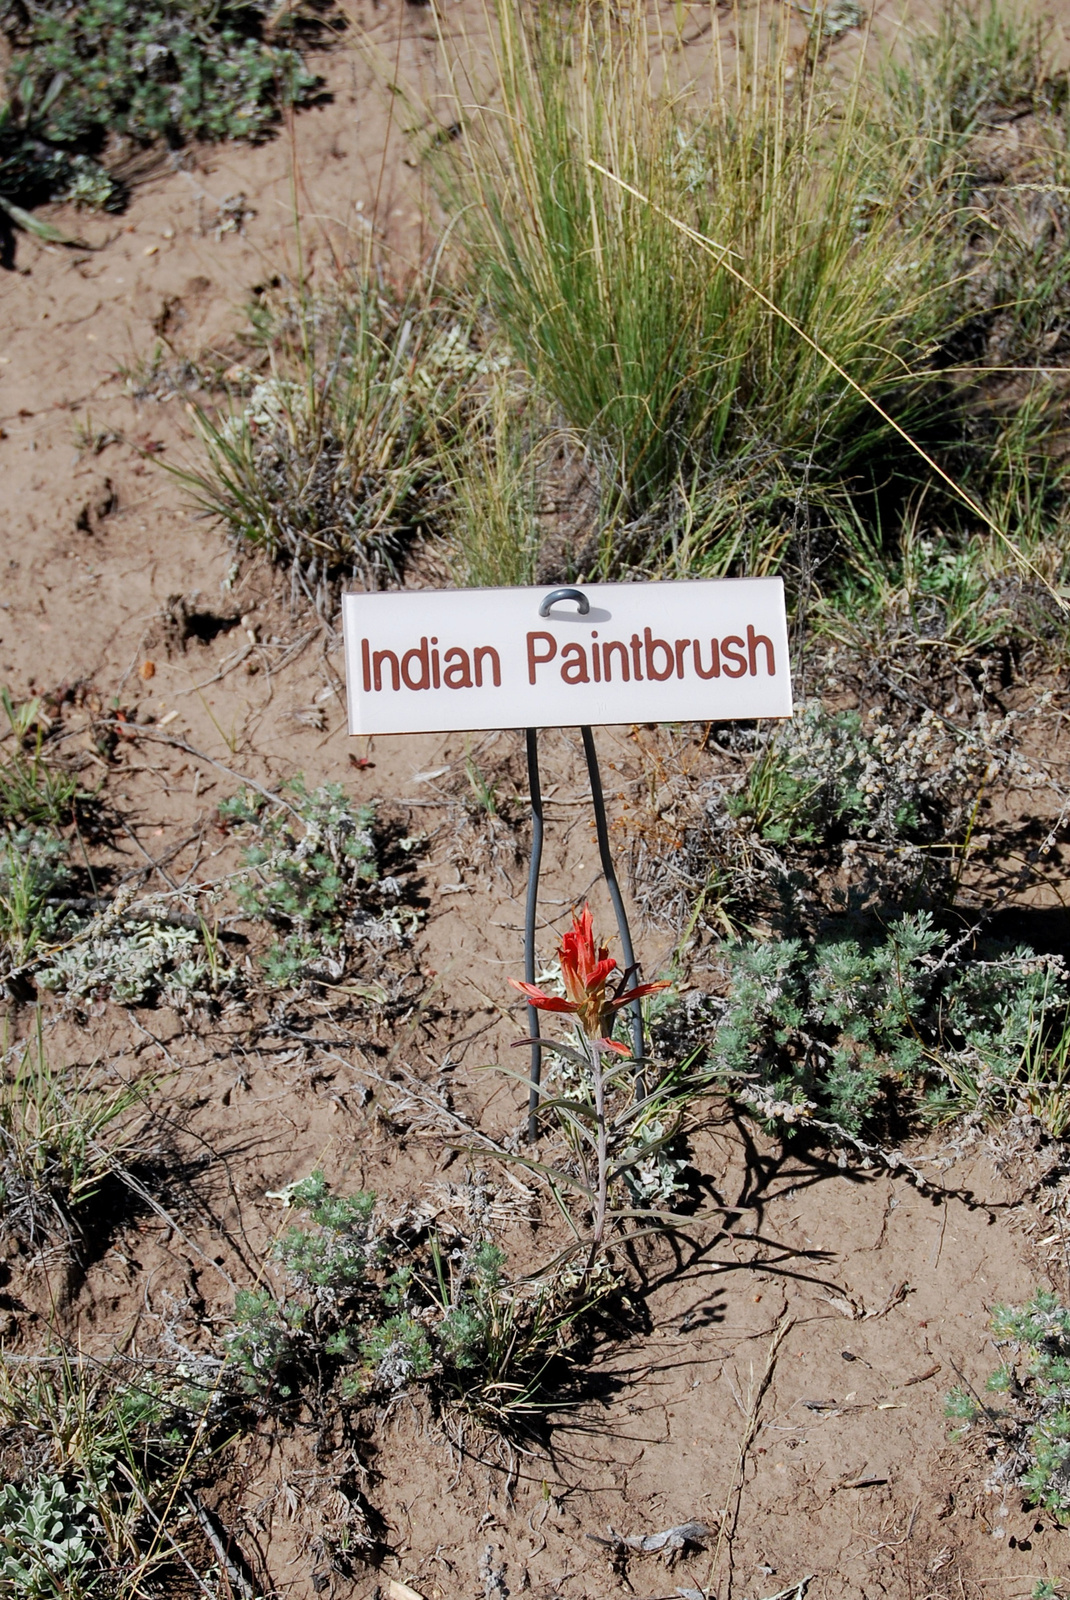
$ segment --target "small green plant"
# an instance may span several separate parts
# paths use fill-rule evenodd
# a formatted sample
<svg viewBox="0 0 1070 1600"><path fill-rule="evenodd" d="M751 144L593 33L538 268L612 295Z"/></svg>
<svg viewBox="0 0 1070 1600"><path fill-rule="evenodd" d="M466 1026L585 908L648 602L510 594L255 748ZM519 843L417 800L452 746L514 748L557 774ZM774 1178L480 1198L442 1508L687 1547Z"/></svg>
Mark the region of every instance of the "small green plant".
<svg viewBox="0 0 1070 1600"><path fill-rule="evenodd" d="M236 1292L231 1327L227 1337L227 1353L231 1374L237 1376L238 1386L248 1394L276 1394L283 1402L292 1398L299 1378L294 1374L299 1362L299 1348L306 1315L305 1307L287 1302L280 1305L268 1291L241 1289Z"/></svg>
<svg viewBox="0 0 1070 1600"><path fill-rule="evenodd" d="M498 814L500 803L498 792L498 779L487 775L471 756L467 756L464 764L465 772L475 804L479 812L490 818L495 818Z"/></svg>
<svg viewBox="0 0 1070 1600"><path fill-rule="evenodd" d="M241 1393L275 1405L314 1395L356 1406L422 1387L435 1404L459 1405L499 1423L540 1407L548 1369L563 1358L582 1318L612 1285L607 1277L588 1284L581 1275L556 1273L514 1285L505 1279L505 1254L491 1239L454 1236L447 1251L439 1234L405 1216L388 1223L370 1193L337 1197L317 1171L281 1192L288 1206L305 1211L309 1221L288 1227L271 1252L286 1288L279 1297L266 1288L239 1291L226 1341L228 1379Z"/></svg>
<svg viewBox="0 0 1070 1600"><path fill-rule="evenodd" d="M1006 1397L1002 1406L960 1386L951 1392L946 1403L947 1416L960 1425L954 1435L961 1439L974 1429L983 1429L989 1452L996 1460L993 1482L1020 1485L1030 1504L1041 1507L1063 1523L1070 1522L1070 1313L1054 1294L1041 1290L1024 1306L995 1305L989 1325L997 1348L1008 1355L988 1378L987 1393Z"/></svg>
<svg viewBox="0 0 1070 1600"><path fill-rule="evenodd" d="M389 1317L373 1328L360 1342L358 1353L358 1369L343 1380L342 1391L349 1399L376 1392L391 1394L408 1390L415 1381L427 1377L434 1368L434 1357L428 1332L412 1315L402 1312Z"/></svg>
<svg viewBox="0 0 1070 1600"><path fill-rule="evenodd" d="M25 207L49 200L108 210L121 209L126 194L122 185L86 154L68 152L44 143L37 134L33 100L34 86L23 84L20 91L9 86L8 98L0 107L0 208L13 223L49 243L74 243L56 227L31 214ZM63 83L53 80L38 105L37 116L44 115Z"/></svg>
<svg viewBox="0 0 1070 1600"><path fill-rule="evenodd" d="M559 1366L593 1311L617 1286L617 1279L604 1260L589 1272L560 1260L546 1273L519 1285L508 1282L505 1251L488 1239L446 1254L432 1238L433 1294L439 1319L433 1335L441 1365L440 1387L452 1402L498 1424L541 1410L554 1366Z"/></svg>
<svg viewBox="0 0 1070 1600"><path fill-rule="evenodd" d="M1065 1014L1067 993L1060 963L1025 950L1001 951L960 964L943 960L947 939L925 912L900 917L880 938L852 939L740 941L724 946L726 997L708 1004L716 1020L707 1045L709 1070L745 1102L784 1127L818 1117L854 1134L878 1117L891 1092L938 1118L968 1113L981 1119L1005 1115L1024 1097L1043 1111L1052 1029ZM1051 1115L1065 1116L1066 1091Z"/></svg>
<svg viewBox="0 0 1070 1600"><path fill-rule="evenodd" d="M399 905L401 886L395 877L381 877L374 827L374 807L355 807L340 784L328 784L308 792L299 776L286 786L287 804L274 806L252 791L241 793L219 807L222 820L247 836L244 858L248 871L235 890L245 915L266 922L280 933L262 959L263 974L270 987L289 987L316 978L338 981L361 946L396 944L412 927L416 916Z"/></svg>
<svg viewBox="0 0 1070 1600"><path fill-rule="evenodd" d="M40 1028L34 1040L3 1065L0 1088L0 1227L34 1245L58 1234L73 1244L81 1234L83 1221L101 1187L114 1170L115 1164L135 1158L143 1142L143 1124L129 1113L142 1101L147 1084L118 1082L97 1066L76 1075L53 1067L46 1055Z"/></svg>
<svg viewBox="0 0 1070 1600"><path fill-rule="evenodd" d="M192 139L263 138L277 119L280 106L307 100L317 84L292 46L271 42L265 37L269 17L277 23L272 39L293 26L293 11L280 12L264 0L246 0L221 8L205 0L154 0L133 12L122 0L80 0L73 8L58 0L2 0L0 26L14 49L8 71L8 86L31 103L37 85L56 85L33 119L33 133L61 150L96 145L104 134L124 134L141 143L159 139L175 144Z"/></svg>

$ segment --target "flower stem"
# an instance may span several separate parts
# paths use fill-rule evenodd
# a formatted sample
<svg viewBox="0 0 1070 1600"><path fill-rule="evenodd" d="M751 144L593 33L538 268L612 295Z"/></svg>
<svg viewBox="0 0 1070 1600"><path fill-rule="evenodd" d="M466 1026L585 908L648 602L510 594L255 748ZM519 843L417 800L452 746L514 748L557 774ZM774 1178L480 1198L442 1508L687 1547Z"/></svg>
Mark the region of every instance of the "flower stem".
<svg viewBox="0 0 1070 1600"><path fill-rule="evenodd" d="M587 1267L588 1273L592 1270L603 1245L607 1216L608 1190L608 1142L603 1065L603 1051L598 1040L588 1039L591 1060L596 1130L597 1186L592 1238Z"/></svg>

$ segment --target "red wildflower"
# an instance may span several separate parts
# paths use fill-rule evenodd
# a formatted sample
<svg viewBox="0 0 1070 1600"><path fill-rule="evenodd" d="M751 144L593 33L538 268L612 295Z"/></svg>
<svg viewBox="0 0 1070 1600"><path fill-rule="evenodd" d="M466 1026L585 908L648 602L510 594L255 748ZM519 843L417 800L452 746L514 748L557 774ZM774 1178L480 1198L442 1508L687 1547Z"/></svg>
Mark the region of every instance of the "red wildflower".
<svg viewBox="0 0 1070 1600"><path fill-rule="evenodd" d="M585 1033L606 1047L625 1055L631 1054L626 1047L605 1037L612 1029L614 1012L635 1000L670 986L663 980L625 988L632 971L623 973L615 994L607 995L607 979L618 967L605 945L596 945L590 908L586 903L581 914L573 913L573 927L563 936L558 953L568 998L552 996L536 986L511 978L511 985L525 995L529 1003L539 1009L576 1015Z"/></svg>

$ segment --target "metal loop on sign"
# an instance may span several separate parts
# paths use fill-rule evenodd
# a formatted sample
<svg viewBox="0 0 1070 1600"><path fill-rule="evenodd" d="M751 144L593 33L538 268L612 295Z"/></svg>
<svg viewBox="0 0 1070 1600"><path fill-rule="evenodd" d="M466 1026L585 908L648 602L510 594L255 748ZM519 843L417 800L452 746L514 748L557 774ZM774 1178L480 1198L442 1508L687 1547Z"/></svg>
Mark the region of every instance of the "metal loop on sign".
<svg viewBox="0 0 1070 1600"><path fill-rule="evenodd" d="M577 602L577 607L579 615L587 615L590 610L590 602L580 589L569 587L562 587L555 590L545 597L539 607L539 616L544 619L550 616L551 609L555 603L565 600L573 600Z"/></svg>

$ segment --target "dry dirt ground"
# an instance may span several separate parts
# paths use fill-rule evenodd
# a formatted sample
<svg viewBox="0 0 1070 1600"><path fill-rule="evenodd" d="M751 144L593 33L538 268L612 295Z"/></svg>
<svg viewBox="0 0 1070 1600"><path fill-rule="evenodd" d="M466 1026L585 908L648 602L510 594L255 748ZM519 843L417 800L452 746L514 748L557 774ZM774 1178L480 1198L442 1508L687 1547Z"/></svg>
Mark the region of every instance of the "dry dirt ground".
<svg viewBox="0 0 1070 1600"><path fill-rule="evenodd" d="M520 970L525 828L501 822L495 844L462 803L466 754L502 776L503 794L523 792L519 736L346 740L340 636L313 615L290 611L286 583L260 562L237 564L216 526L193 515L179 483L160 468L193 456L180 400L132 399L128 376L161 339L181 353L231 349L237 309L257 284L298 266L297 216L305 268L355 253L372 214L402 260L415 261L432 241L419 168L407 166L400 111L363 53L345 42L316 62L334 96L263 146L191 151L138 187L122 219L56 215L93 248L61 251L20 235L14 267L0 275L0 462L2 466L0 677L18 697L78 683L146 718L171 742L123 742L98 774L121 825L107 858L128 868L169 853L172 874L231 859L214 808L238 783L203 757L273 786L299 770L313 783L336 779L430 842L420 865L428 916L401 964L397 1003L387 1022L353 998L330 996L255 1016L236 1007L211 1020L97 1004L79 1018L53 1005L49 1050L73 1062L137 1063L166 1075L161 1115L185 1195L181 1236L152 1214L122 1224L84 1272L9 1260L7 1349L37 1349L51 1317L88 1351L158 1349L168 1318L217 1333L281 1223L275 1193L320 1163L339 1186L369 1186L391 1200L437 1195L480 1156L461 1153L441 1106L500 1134L518 1125L521 1094L484 1068L502 1061L522 1024L504 980ZM335 1455L321 1428L266 1431L236 1444L211 1501L267 1594L372 1597L397 1577L425 1597L671 1595L714 1579L718 1596L771 1596L809 1579L812 1600L882 1595L1013 1599L1068 1571L1066 1533L985 1485L985 1462L948 1440L943 1398L960 1376L980 1384L993 1363L986 1325L991 1303L1070 1287L1059 1228L1036 1207L1036 1165L1009 1142L919 1154L928 1180L784 1153L716 1103L692 1137L690 1162L726 1213L726 1228L652 1246L634 1264L634 1316L594 1351L580 1400L525 1449L434 1421L417 1402L397 1405ZM603 925L610 926L583 794L578 736L567 730L544 741L551 836L543 908L551 925L588 889ZM431 71L436 44L429 11L386 0L351 14L384 63ZM377 1521L382 1559L347 1579L331 1569L323 1536L338 1521L332 1488L348 1471ZM697 1555L612 1557L612 1533L645 1535L691 1519L715 1530ZM615 813L637 777L636 743L624 728L598 734ZM507 1245L531 1257L522 1196L494 1169ZM665 933L639 931L648 973L670 952ZM10 1027L29 1026L28 1009L11 1006ZM149 654L157 671L146 683L136 669Z"/></svg>

